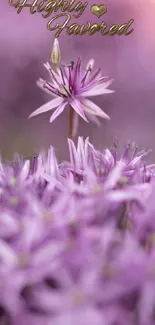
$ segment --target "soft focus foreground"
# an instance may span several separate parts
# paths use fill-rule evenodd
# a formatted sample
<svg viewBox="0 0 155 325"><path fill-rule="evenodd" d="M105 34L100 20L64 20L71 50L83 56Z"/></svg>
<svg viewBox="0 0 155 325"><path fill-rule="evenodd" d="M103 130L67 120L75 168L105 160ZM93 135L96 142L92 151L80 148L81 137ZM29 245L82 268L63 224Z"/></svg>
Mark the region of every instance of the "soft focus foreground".
<svg viewBox="0 0 155 325"><path fill-rule="evenodd" d="M70 161L58 164L53 147L49 149L47 154L43 153L34 158L32 162L23 160L16 155L12 164L0 164L0 191L1 199L0 224L0 324L7 325L83 325L87 324L96 325L155 325L155 248L154 244L155 232L155 209L154 198L155 192L154 165L146 166L144 160L150 152L137 152L137 148L127 145L119 159L116 144L112 150L105 149L101 152L96 150L87 139L79 138L77 149L72 140L68 140L70 157Z"/></svg>
<svg viewBox="0 0 155 325"><path fill-rule="evenodd" d="M81 121L79 134L85 137L89 135L94 144L101 149L103 141L107 145L111 145L113 138L118 136L121 149L128 140L135 141L142 147L154 148L155 93L154 89L155 81L155 66L154 62L155 52L154 32L155 26L154 14L155 10L155 0L116 0L105 0L108 10L105 19L108 24L121 23L127 21L131 18L135 19L134 27L135 31L128 37L103 37L98 34L88 37L88 35L80 36L68 36L64 33L60 39L63 55L62 60L67 62L72 59L76 61L79 55L83 57L86 62L93 57L96 63L96 67L101 67L104 75L114 78L114 82L112 86L116 93L109 96L95 98L95 103L103 109L111 118L111 122L103 121L103 127L99 128ZM51 113L40 115L31 120L27 120L27 116L34 110L52 98L40 91L36 86L36 81L39 76L48 77L41 64L48 60L55 34L46 30L47 19L43 19L40 14L30 15L27 7L19 16L6 0L1 0L0 21L0 104L0 148L2 155L12 159L13 152L19 152L27 156L31 156L35 149L46 148L52 144L58 151L59 156L67 158L66 134L68 134L68 117L65 113L51 125L48 122ZM80 19L78 23L89 21L102 21L102 19L94 18L88 9ZM97 0L98 5L105 2L101 0ZM94 0L89 0L90 5L94 4ZM152 162L155 156L155 152L153 149Z"/></svg>

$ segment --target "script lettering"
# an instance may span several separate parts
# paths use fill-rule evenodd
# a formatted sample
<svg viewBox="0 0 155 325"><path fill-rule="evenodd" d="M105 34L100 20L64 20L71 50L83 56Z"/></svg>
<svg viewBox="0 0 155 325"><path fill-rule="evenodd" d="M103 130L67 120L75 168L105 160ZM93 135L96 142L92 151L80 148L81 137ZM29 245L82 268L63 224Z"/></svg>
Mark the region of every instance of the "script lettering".
<svg viewBox="0 0 155 325"><path fill-rule="evenodd" d="M16 9L18 14L20 14L24 8L28 7L30 10L30 14L40 13L44 19L49 18L47 25L47 29L50 31L56 31L55 37L58 38L66 28L66 33L69 35L83 35L87 33L91 36L99 32L103 36L107 35L112 36L116 35L120 36L124 35L127 36L133 33L134 29L130 27L134 24L134 19L130 19L129 22L120 25L116 24L109 26L103 20L100 24L96 23L92 23L87 21L87 23L81 25L77 23L70 24L72 17L77 19L82 16L89 3L87 2L82 3L82 1L70 0L71 1L63 0L9 0L9 4ZM62 13L55 16L51 18L51 14L59 12L57 11L61 11ZM64 18L64 22L56 22L60 18ZM101 16L105 15L107 12L107 7L106 9ZM93 7L99 8L99 6L95 5ZM91 12L97 16L97 14L93 11ZM32 1L31 3L28 1Z"/></svg>

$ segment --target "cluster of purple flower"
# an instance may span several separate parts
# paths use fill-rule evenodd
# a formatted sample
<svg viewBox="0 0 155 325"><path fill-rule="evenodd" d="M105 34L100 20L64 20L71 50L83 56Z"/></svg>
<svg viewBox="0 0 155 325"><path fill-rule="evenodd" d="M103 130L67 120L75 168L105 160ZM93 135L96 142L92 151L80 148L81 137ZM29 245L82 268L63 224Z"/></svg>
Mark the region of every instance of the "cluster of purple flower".
<svg viewBox="0 0 155 325"><path fill-rule="evenodd" d="M79 137L77 147L69 139L70 162L58 163L52 146L46 154L42 153L31 162L23 160L16 156L12 164L0 164L0 315L0 325L139 325L155 325L155 320L155 216L155 206L154 199L155 191L154 166L145 166L144 159L148 153L144 151L139 153L128 145L119 160L116 145L113 151L106 149L101 152L96 150L89 141Z"/></svg>

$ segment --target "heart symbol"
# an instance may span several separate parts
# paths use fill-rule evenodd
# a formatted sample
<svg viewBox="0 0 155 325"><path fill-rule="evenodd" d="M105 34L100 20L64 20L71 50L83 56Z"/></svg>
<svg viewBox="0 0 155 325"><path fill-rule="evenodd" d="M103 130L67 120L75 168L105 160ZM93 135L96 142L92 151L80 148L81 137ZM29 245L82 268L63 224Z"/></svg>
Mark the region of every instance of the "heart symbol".
<svg viewBox="0 0 155 325"><path fill-rule="evenodd" d="M104 14L107 12L107 8L106 5L93 5L91 8L91 12L99 18Z"/></svg>

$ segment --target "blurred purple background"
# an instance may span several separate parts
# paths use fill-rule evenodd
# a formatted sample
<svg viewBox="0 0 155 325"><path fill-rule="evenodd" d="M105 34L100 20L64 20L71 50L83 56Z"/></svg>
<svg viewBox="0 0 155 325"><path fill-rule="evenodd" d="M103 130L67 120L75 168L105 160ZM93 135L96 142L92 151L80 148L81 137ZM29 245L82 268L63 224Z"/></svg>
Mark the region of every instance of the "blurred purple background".
<svg viewBox="0 0 155 325"><path fill-rule="evenodd" d="M96 66L103 68L103 74L115 79L112 87L117 93L110 95L102 96L92 99L98 104L110 115L112 121L103 121L101 128L80 121L79 135L89 136L92 142L99 148L112 144L114 137L118 137L121 149L127 141L134 141L139 144L141 148L153 148L152 161L155 157L155 147L154 143L155 127L155 42L154 34L155 24L154 16L155 12L155 0L108 0L104 2L98 0L97 4L106 3L109 12L98 20L104 20L110 24L128 22L131 18L135 19L134 26L135 31L129 36L122 36L104 37L99 34L92 36L68 36L64 33L59 37L63 59L65 61L75 60L79 56L84 56L84 62L93 57L96 61ZM49 124L50 113L42 114L30 120L26 119L29 114L51 98L39 89L36 85L36 80L40 77L46 78L47 74L42 64L48 60L55 33L47 31L46 25L48 20L42 18L40 14L30 15L28 7L24 9L21 14L17 15L16 10L10 6L8 0L1 0L0 7L0 131L0 150L3 157L12 158L14 152L19 152L26 156L30 156L42 148L46 148L51 144L55 146L60 158L67 158L66 138L68 134L68 115L65 111L53 124ZM98 22L88 9L80 20L84 22L90 20ZM94 0L88 3L94 4Z"/></svg>

